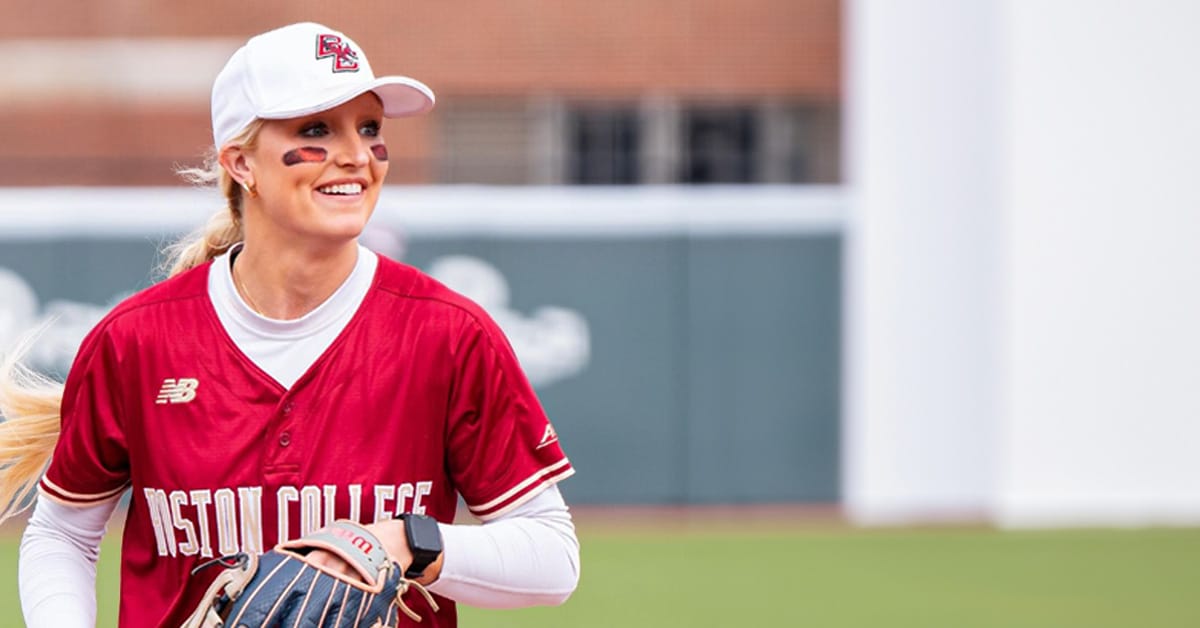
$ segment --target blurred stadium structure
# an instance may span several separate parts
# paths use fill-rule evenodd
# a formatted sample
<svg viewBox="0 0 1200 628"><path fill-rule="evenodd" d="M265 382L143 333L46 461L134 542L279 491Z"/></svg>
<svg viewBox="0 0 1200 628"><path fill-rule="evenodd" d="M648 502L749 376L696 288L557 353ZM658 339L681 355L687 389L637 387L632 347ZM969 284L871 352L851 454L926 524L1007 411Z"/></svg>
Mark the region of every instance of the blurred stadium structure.
<svg viewBox="0 0 1200 628"><path fill-rule="evenodd" d="M683 1L580 3L550 3L538 1L429 3L378 1L347 4L277 0L249 3L226 0L167 7L146 2L2 1L0 7L15 18L0 28L7 52L22 62L9 65L3 73L4 118L21 122L8 128L10 139L0 146L0 185L172 185L172 164L193 164L210 140L208 96L214 74L247 36L290 22L313 19L347 32L366 50L377 73L407 74L427 82L440 98L433 116L390 126L392 182L513 184L762 183L836 182L838 175L839 8L836 0Z"/></svg>
<svg viewBox="0 0 1200 628"><path fill-rule="evenodd" d="M40 353L45 365L60 370L76 336L117 297L147 283L157 241L199 224L217 200L179 185L172 165L197 163L210 141L207 102L210 81L230 52L251 33L308 18L346 30L367 50L377 72L418 76L439 93L433 116L388 124L392 184L368 233L374 247L434 272L501 312L580 473L563 488L573 503L840 503L855 522L872 523L980 519L1011 524L1200 524L1200 396L1199 193L1195 189L1200 102L1190 62L1200 56L1200 5L1182 0L1108 4L1025 0L786 0L575 3L217 2L160 7L147 2L0 2L12 19L0 27L10 62L0 76L0 321L0 342L53 312L62 327Z"/></svg>

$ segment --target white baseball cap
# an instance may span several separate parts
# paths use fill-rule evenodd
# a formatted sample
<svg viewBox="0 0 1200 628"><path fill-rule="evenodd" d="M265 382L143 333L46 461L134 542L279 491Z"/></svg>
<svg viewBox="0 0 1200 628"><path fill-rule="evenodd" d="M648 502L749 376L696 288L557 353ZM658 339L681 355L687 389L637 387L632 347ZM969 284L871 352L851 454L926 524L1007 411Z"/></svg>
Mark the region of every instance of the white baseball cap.
<svg viewBox="0 0 1200 628"><path fill-rule="evenodd" d="M432 90L420 81L404 76L376 77L360 47L343 33L317 23L305 22L290 25L255 36L233 54L214 82L212 94L212 121L215 144L218 149L238 134L255 119L285 119L308 115L336 107L368 91L373 91L383 103L385 117L393 118L423 114L433 108L435 100Z"/></svg>

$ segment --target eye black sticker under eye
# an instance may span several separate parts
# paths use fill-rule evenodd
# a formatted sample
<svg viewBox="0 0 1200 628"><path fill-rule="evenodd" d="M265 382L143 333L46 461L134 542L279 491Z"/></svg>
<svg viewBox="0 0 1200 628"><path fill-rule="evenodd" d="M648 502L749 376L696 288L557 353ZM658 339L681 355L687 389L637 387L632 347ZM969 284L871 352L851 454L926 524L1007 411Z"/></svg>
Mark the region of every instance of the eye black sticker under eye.
<svg viewBox="0 0 1200 628"><path fill-rule="evenodd" d="M370 150L378 161L384 162L388 161L388 152L386 146L382 144L379 144L370 146Z"/></svg>
<svg viewBox="0 0 1200 628"><path fill-rule="evenodd" d="M303 163L318 163L326 161L327 153L326 149L318 147L302 147L286 152L283 156L283 163L288 166L292 166Z"/></svg>

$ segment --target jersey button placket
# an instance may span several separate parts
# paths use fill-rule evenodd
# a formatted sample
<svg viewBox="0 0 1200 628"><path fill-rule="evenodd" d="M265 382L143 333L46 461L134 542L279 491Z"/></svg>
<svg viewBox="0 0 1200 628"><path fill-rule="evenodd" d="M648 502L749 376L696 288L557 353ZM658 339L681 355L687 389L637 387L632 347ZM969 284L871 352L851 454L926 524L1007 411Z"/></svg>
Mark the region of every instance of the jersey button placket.
<svg viewBox="0 0 1200 628"><path fill-rule="evenodd" d="M268 447L263 453L263 481L273 490L285 485L296 485L299 480L298 474L303 464L301 449L299 445L301 434L298 430L297 420L303 415L304 405L295 403L293 399L283 399L276 407L263 436Z"/></svg>
<svg viewBox="0 0 1200 628"><path fill-rule="evenodd" d="M288 447L291 443L291 435L289 429L285 429L280 432L278 442L280 447ZM290 417L294 408L294 404L291 402L287 402L282 409L282 412L285 417Z"/></svg>

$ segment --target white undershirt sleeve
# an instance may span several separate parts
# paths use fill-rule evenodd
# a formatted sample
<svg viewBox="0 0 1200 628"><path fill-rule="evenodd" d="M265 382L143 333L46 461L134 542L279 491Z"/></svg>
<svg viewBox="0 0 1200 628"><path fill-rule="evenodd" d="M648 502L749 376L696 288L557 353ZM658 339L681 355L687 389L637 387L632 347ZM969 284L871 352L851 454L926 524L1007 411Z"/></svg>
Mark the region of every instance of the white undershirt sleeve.
<svg viewBox="0 0 1200 628"><path fill-rule="evenodd" d="M432 591L466 605L484 608L514 608L543 605L557 605L565 602L575 589L580 573L579 545L569 510L556 486L552 485L506 515L481 525L441 525L445 557L439 579L428 588Z"/></svg>
<svg viewBox="0 0 1200 628"><path fill-rule="evenodd" d="M440 525L444 541L445 557L442 572L430 590L461 603L482 608L511 608L561 604L574 592L580 574L579 545L570 513L557 487L551 486L505 515L482 525ZM39 499L21 542L19 565L19 589L25 621L29 628L93 628L96 616L95 581L100 542L118 500L87 507L66 506L47 499Z"/></svg>
<svg viewBox="0 0 1200 628"><path fill-rule="evenodd" d="M96 568L101 540L118 500L114 499L94 506L73 507L42 498L37 502L22 539L19 554L19 591L25 621L28 628L94 628L96 620Z"/></svg>

